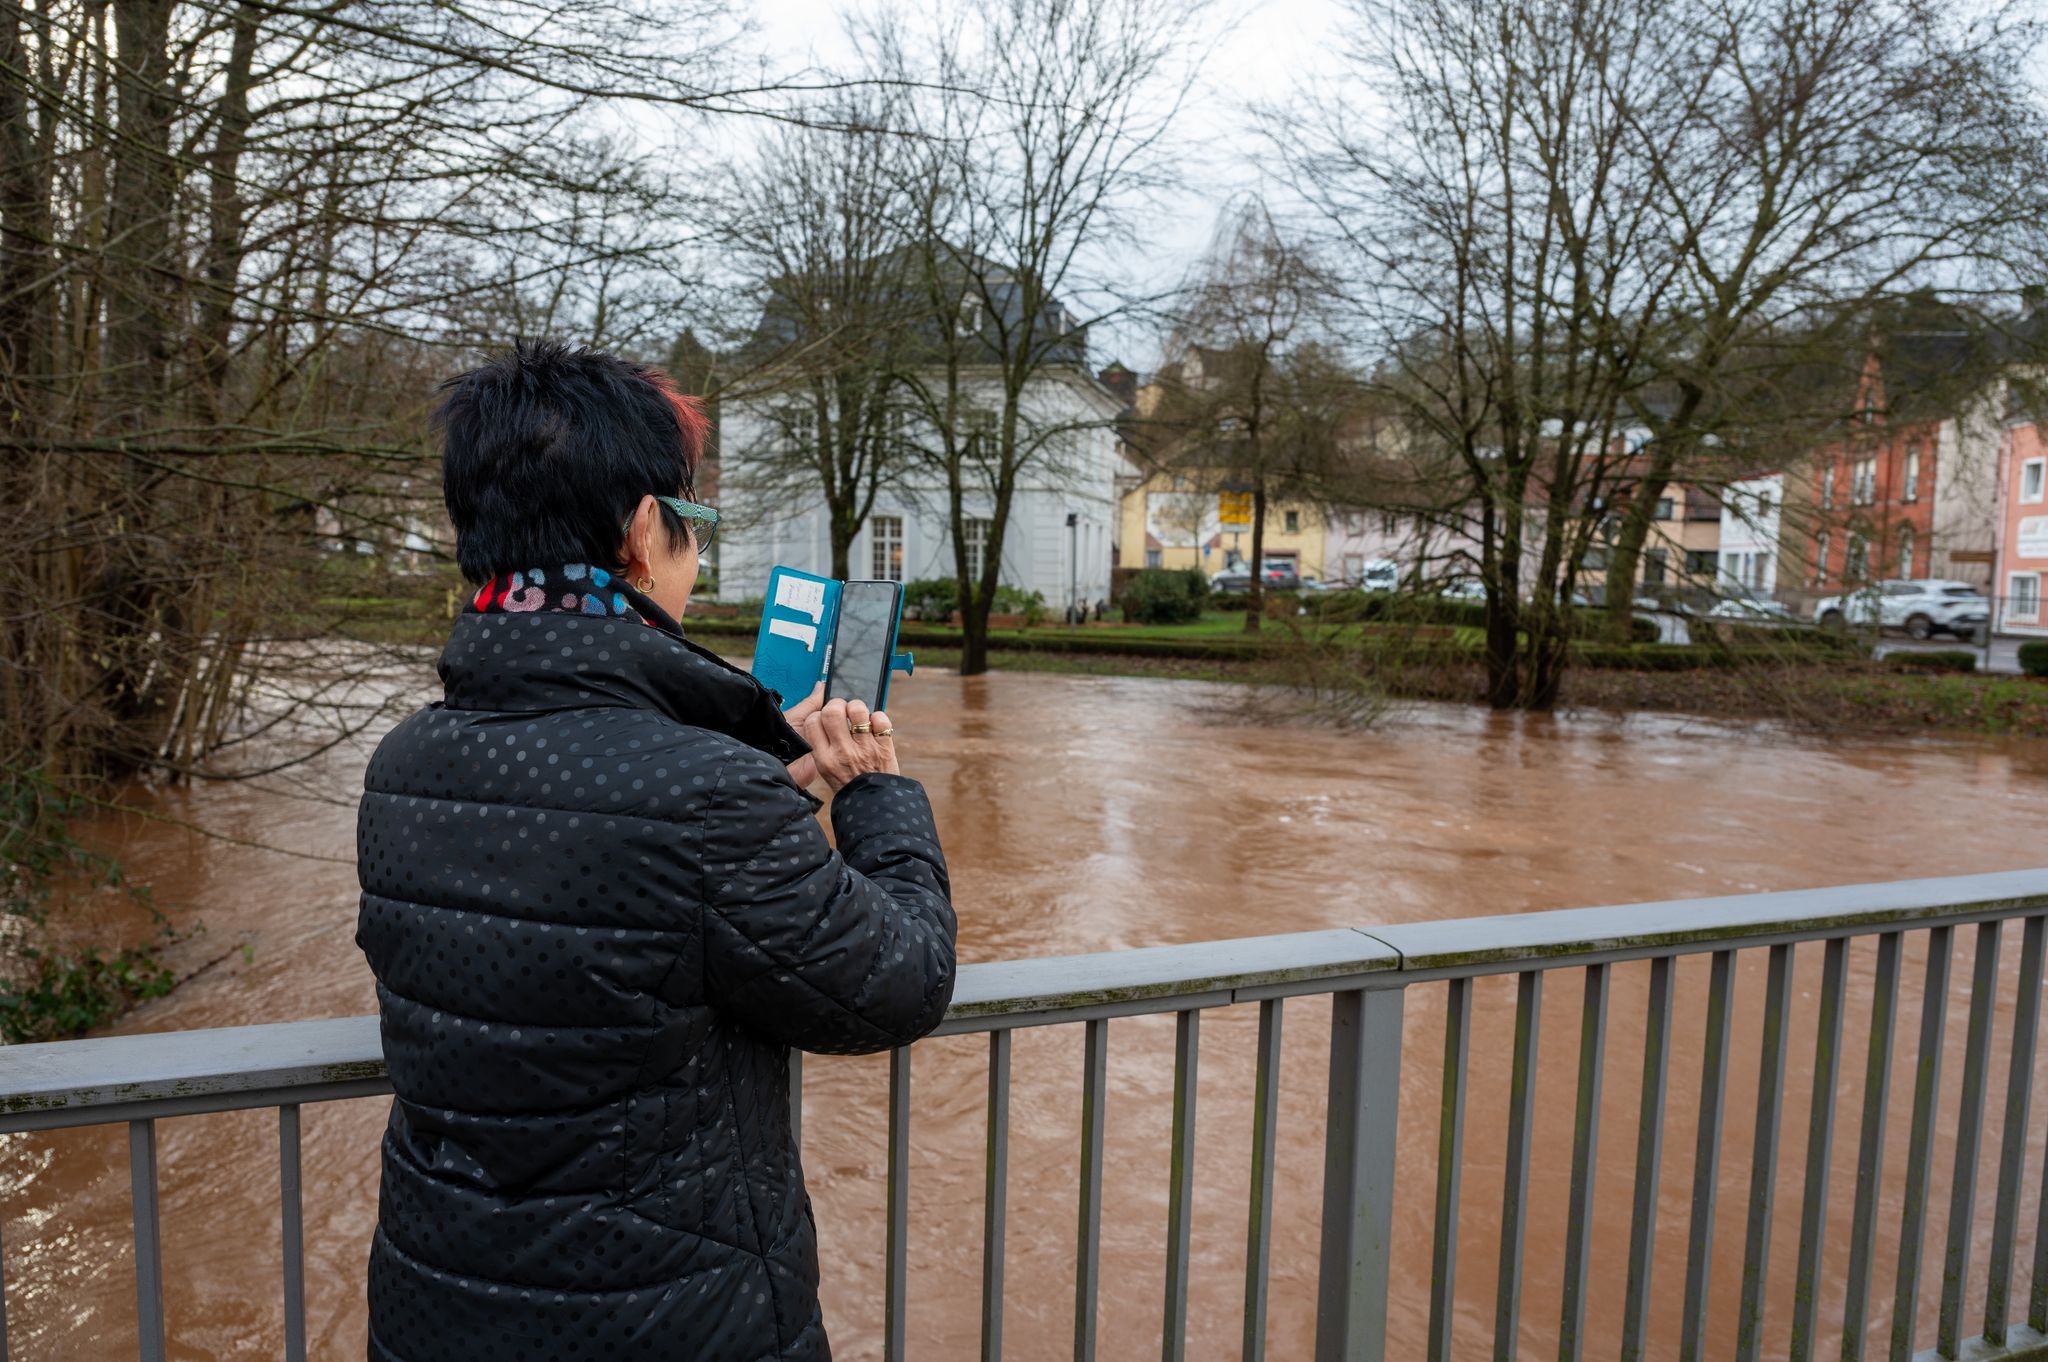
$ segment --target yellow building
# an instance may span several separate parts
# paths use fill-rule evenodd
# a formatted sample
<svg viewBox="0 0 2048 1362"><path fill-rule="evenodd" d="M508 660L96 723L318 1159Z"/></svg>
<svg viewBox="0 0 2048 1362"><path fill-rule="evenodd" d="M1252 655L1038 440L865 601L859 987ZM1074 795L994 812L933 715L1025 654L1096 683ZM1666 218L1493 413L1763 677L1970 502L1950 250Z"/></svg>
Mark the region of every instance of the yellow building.
<svg viewBox="0 0 2048 1362"><path fill-rule="evenodd" d="M1224 521L1225 495L1231 490L1227 476L1206 477L1198 470L1157 470L1128 485L1121 497L1119 567L1200 568L1207 576L1249 567L1252 534L1247 511L1243 523ZM1302 575L1324 579L1325 515L1307 502L1276 500L1268 505L1263 547L1266 560L1285 559ZM1234 504L1249 505L1248 492L1233 499Z"/></svg>

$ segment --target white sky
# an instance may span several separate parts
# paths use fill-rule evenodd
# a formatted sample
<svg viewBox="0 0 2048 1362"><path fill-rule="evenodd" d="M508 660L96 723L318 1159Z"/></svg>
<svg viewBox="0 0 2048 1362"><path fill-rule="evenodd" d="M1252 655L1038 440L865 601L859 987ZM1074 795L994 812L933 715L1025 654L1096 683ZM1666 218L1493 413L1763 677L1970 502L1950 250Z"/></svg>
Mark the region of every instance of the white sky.
<svg viewBox="0 0 2048 1362"><path fill-rule="evenodd" d="M1195 18L1195 43L1214 47L1199 83L1184 105L1175 137L1188 189L1151 211L1139 226L1140 259L1133 261L1133 282L1178 279L1206 248L1221 210L1234 193L1261 186L1255 139L1247 130L1246 107L1255 102L1280 102L1309 83L1333 77L1343 14L1338 0L1238 0L1229 7ZM755 40L774 69L850 65L853 56L840 17L849 8L845 0L755 0ZM1134 368L1148 369L1157 363L1159 338L1144 328L1126 327L1091 338L1092 361L1099 366L1116 357Z"/></svg>

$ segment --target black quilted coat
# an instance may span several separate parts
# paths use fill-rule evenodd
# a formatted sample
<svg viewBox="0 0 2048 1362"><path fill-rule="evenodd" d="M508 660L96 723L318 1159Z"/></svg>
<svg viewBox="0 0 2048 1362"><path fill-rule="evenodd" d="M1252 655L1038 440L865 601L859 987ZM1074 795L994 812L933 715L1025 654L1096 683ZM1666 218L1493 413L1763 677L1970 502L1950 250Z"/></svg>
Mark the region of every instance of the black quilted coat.
<svg viewBox="0 0 2048 1362"><path fill-rule="evenodd" d="M937 1024L953 990L954 926L946 872L925 793L912 779L868 774L833 799L834 851L784 763L806 750L755 679L683 639L655 606L633 602L659 623L558 613L462 615L439 664L446 697L395 727L371 760L359 819L360 943L377 977L384 1051L395 1089L368 1277L371 1362L745 1362L828 1358L818 1303L816 1235L790 1130L786 1047L849 1054L905 1045Z"/></svg>

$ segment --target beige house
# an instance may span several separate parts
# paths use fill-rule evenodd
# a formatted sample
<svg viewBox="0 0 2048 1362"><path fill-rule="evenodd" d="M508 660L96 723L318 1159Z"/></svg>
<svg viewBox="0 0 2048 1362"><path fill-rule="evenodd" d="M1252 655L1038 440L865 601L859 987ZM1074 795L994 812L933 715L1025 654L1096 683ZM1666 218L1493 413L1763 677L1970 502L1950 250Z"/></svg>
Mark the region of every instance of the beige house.
<svg viewBox="0 0 2048 1362"><path fill-rule="evenodd" d="M1120 510L1119 567L1199 568L1206 576L1249 567L1252 537L1248 511L1249 493L1232 494L1227 475L1204 476L1199 469L1141 471L1138 481L1123 493ZM1266 560L1288 559L1299 575L1325 578L1326 516L1311 503L1281 500L1268 505L1263 547Z"/></svg>

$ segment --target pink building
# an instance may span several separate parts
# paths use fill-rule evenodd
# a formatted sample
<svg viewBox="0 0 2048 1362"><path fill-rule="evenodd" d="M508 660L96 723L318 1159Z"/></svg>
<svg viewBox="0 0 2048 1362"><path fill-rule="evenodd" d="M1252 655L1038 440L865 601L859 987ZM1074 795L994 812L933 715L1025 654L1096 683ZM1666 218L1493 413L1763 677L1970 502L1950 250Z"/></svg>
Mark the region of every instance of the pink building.
<svg viewBox="0 0 2048 1362"><path fill-rule="evenodd" d="M2003 633L2048 635L2048 614L2042 606L2043 581L2048 575L2048 442L2033 419L2018 413L2006 422L2000 467L1999 502L1993 591L1996 596L1995 627Z"/></svg>

